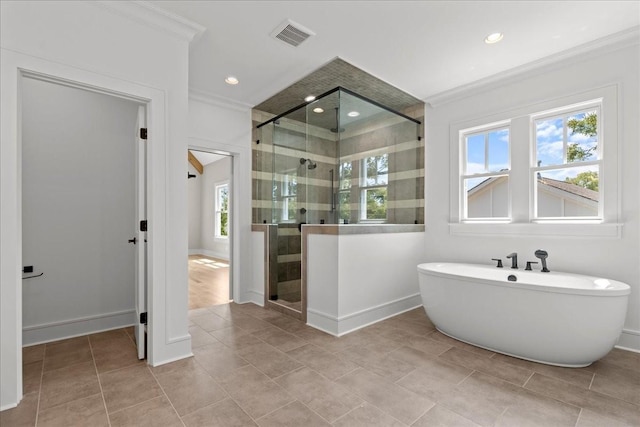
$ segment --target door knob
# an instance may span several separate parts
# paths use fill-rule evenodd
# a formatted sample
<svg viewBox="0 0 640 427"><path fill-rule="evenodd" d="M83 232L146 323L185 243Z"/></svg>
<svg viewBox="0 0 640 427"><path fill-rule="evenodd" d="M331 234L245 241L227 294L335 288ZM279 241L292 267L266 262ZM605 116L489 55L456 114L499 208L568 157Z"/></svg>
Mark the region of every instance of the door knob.
<svg viewBox="0 0 640 427"><path fill-rule="evenodd" d="M133 239L129 239L128 241L129 243L133 243L135 245L137 240L135 236Z"/></svg>

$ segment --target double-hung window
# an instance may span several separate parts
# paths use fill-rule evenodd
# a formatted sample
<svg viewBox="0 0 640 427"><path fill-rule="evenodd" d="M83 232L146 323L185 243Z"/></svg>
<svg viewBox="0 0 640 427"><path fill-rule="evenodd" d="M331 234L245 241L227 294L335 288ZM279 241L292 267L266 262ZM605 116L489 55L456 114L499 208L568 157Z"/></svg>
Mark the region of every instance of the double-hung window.
<svg viewBox="0 0 640 427"><path fill-rule="evenodd" d="M368 157L361 160L360 169L360 221L375 221L379 222L386 221L387 217L388 185L388 154L386 154Z"/></svg>
<svg viewBox="0 0 640 427"><path fill-rule="evenodd" d="M510 145L509 138L510 130L508 124L501 123L485 127L467 130L461 133L461 163L460 190L462 213L462 219L472 221L476 220L505 221L510 217L509 187L510 165Z"/></svg>
<svg viewBox="0 0 640 427"><path fill-rule="evenodd" d="M229 224L228 225L229 211L229 188L228 183L223 183L215 185L215 238L228 238Z"/></svg>
<svg viewBox="0 0 640 427"><path fill-rule="evenodd" d="M602 143L599 130L600 105L599 101L561 111L540 114L532 117L534 149L533 164L531 170L533 186L532 220L602 219L602 208L599 195L602 164Z"/></svg>
<svg viewBox="0 0 640 427"><path fill-rule="evenodd" d="M283 173L281 185L281 197L282 203L281 220L286 222L287 221L293 222L296 218L297 204L297 185L298 181L297 170L293 169Z"/></svg>

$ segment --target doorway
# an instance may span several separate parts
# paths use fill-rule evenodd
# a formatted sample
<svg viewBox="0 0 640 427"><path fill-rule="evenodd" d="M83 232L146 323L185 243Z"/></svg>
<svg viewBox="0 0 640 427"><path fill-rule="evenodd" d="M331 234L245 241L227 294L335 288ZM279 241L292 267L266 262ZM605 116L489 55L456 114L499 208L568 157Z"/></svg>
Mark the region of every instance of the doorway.
<svg viewBox="0 0 640 427"><path fill-rule="evenodd" d="M137 225L140 217L144 217L144 188L145 170L139 171L139 164L145 165L145 153L138 150L140 119L145 120L144 103L57 82L25 76L21 79L22 151L22 255L23 263L22 298L23 326L22 343L26 346L138 324L137 306L139 289L144 300L145 278L138 278L137 272L145 270L145 237ZM144 334L139 334L137 341L140 351L137 356L144 359Z"/></svg>
<svg viewBox="0 0 640 427"><path fill-rule="evenodd" d="M233 156L227 153L188 149L188 207L189 229L189 309L193 310L227 303L233 299L231 282L232 234L232 196Z"/></svg>

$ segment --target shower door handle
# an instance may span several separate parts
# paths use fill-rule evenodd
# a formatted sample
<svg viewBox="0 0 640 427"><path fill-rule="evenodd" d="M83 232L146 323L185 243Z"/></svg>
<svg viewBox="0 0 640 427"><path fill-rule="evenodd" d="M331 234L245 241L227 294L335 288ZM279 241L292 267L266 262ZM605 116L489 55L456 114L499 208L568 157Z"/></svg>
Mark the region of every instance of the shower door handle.
<svg viewBox="0 0 640 427"><path fill-rule="evenodd" d="M333 212L336 210L336 206L334 190L334 170L330 168L329 174L330 172L331 192L331 212Z"/></svg>

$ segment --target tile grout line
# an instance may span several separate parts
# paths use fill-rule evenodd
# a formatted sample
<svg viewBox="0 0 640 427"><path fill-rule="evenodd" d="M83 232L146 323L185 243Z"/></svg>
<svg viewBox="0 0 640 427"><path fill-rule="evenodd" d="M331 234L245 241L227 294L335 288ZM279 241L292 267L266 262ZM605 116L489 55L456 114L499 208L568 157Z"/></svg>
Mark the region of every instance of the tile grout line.
<svg viewBox="0 0 640 427"><path fill-rule="evenodd" d="M585 408L580 407L580 410L578 416L574 425L574 427L577 427L580 421L581 416L582 416L584 409Z"/></svg>
<svg viewBox="0 0 640 427"><path fill-rule="evenodd" d="M589 385L588 390L591 390L593 385L594 380L595 381L596 374L595 370L592 375L592 377Z"/></svg>
<svg viewBox="0 0 640 427"><path fill-rule="evenodd" d="M91 355L99 386L102 399L103 406L105 410L105 413L109 427L111 427L111 423L109 414L108 410L106 406L106 402L102 385L100 378L100 375L98 371L92 344L91 340L87 334L87 340L89 344Z"/></svg>
<svg viewBox="0 0 640 427"><path fill-rule="evenodd" d="M183 420L181 415L178 412L175 407L173 403L166 393L164 388L160 383L157 378L152 369L147 365L146 367L160 388L161 389L164 396L170 404L176 415L184 427L186 427L186 425ZM153 399L148 399L150 400L144 401L146 402ZM139 404L143 403L145 402L141 402ZM184 414L187 415L189 414Z"/></svg>
<svg viewBox="0 0 640 427"><path fill-rule="evenodd" d="M530 376L529 376L522 386L519 386L524 389L525 388L527 384L535 374L537 372L533 371L532 372Z"/></svg>

